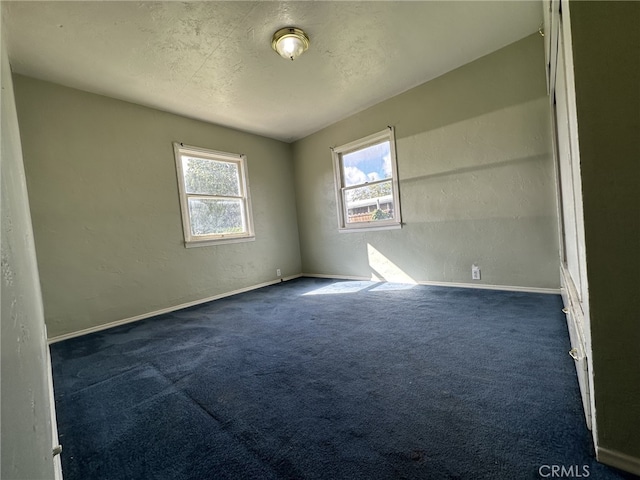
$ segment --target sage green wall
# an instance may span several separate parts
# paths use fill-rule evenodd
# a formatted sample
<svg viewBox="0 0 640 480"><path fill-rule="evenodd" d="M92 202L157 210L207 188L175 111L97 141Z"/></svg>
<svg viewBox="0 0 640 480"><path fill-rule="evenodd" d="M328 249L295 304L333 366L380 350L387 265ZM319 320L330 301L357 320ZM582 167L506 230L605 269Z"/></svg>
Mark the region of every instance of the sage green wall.
<svg viewBox="0 0 640 480"><path fill-rule="evenodd" d="M52 431L48 383L46 335L29 207L11 74L4 41L1 41L1 140L0 174L2 183L1 198L1 251L2 265L0 338L1 342L0 402L1 406L0 479L51 479L54 475L52 452Z"/></svg>
<svg viewBox="0 0 640 480"><path fill-rule="evenodd" d="M284 276L301 272L290 148L288 144L22 76L15 76L16 96L43 295L46 321L50 337L124 319L266 282L276 280L276 268L281 268ZM256 237L252 242L192 248L184 248L173 146L173 140L197 146L247 155Z"/></svg>
<svg viewBox="0 0 640 480"><path fill-rule="evenodd" d="M640 199L638 187L640 183L640 28L640 2L570 2L570 9L583 198L586 251L597 429L599 447L636 457L636 473L640 473L640 318Z"/></svg>
<svg viewBox="0 0 640 480"><path fill-rule="evenodd" d="M476 263L482 268L482 284L551 288L559 288L557 222L554 169L551 151L548 98L546 94L544 48L542 38L536 34L328 127L294 144L295 174L303 272L307 273L371 277L372 273L387 279L471 283L471 264ZM338 233L331 148L384 129L388 125L395 126L403 225L403 229L363 233Z"/></svg>

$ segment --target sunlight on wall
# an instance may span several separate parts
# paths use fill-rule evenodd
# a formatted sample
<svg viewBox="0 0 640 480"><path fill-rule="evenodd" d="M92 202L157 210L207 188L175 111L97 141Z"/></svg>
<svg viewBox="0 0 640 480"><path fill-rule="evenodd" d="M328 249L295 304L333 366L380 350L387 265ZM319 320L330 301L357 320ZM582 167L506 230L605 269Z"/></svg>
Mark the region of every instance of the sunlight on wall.
<svg viewBox="0 0 640 480"><path fill-rule="evenodd" d="M379 292L397 290L404 290L411 289L418 283L369 243L367 249L369 264L371 271L371 281L359 280L355 281L341 280L331 284L310 291L303 294L304 296L311 295L342 294L351 294L359 292Z"/></svg>
<svg viewBox="0 0 640 480"><path fill-rule="evenodd" d="M410 284L416 284L417 282L408 275L370 244L367 245L369 264L372 270L372 280L377 281L381 281Z"/></svg>

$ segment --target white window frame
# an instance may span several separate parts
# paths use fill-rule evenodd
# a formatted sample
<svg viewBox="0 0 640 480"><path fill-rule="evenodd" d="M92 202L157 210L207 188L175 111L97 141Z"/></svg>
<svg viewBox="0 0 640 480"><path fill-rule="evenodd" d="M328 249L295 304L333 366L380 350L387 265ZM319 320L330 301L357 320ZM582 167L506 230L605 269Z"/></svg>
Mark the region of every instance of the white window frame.
<svg viewBox="0 0 640 480"><path fill-rule="evenodd" d="M246 155L223 152L197 147L185 145L179 142L173 142L178 182L184 239L186 248L201 246L251 241L255 240L255 236L248 177ZM238 234L191 235L191 222L188 201L191 197L210 198L223 198L215 195L205 194L190 194L186 192L185 180L183 170L183 156L222 162L235 163L238 167L240 191L240 196L232 198L242 198L244 222L246 226L246 231Z"/></svg>
<svg viewBox="0 0 640 480"><path fill-rule="evenodd" d="M335 179L336 200L338 217L338 228L340 232L346 232L397 229L402 226L398 180L395 135L394 128L390 126L384 130L346 144L331 149L332 153ZM385 220L357 222L347 223L347 211L345 199L345 194L349 190L367 185L372 185L389 181L389 179L364 183L347 187L345 186L342 156L383 142L388 141L390 145L390 150L392 174L391 182L392 188L392 196L394 208L394 214L393 218Z"/></svg>

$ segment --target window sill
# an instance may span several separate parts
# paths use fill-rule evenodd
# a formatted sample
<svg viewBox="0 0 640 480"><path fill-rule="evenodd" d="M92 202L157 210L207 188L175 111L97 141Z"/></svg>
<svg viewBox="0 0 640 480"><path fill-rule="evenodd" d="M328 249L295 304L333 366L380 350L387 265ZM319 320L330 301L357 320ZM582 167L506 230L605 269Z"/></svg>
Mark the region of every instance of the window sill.
<svg viewBox="0 0 640 480"><path fill-rule="evenodd" d="M372 231L393 230L402 228L402 223L393 223L395 224L379 225L375 226L351 227L341 227L338 229L339 233L367 232Z"/></svg>
<svg viewBox="0 0 640 480"><path fill-rule="evenodd" d="M238 243L255 241L255 235L250 236L226 238L213 239L194 241L185 242L185 247L190 248L208 246L223 244Z"/></svg>

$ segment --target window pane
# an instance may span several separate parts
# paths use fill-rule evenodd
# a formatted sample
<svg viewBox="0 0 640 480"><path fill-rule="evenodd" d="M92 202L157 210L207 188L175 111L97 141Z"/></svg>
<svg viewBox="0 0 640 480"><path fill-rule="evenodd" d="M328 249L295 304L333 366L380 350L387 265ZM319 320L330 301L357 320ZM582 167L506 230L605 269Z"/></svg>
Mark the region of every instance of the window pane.
<svg viewBox="0 0 640 480"><path fill-rule="evenodd" d="M195 236L203 235L224 234L237 234L244 233L246 229L244 224L243 203L242 199L214 199L188 198L191 227L191 234Z"/></svg>
<svg viewBox="0 0 640 480"><path fill-rule="evenodd" d="M385 142L367 147L344 155L342 157L342 164L344 180L344 186L350 186L362 184L373 181L381 180L392 177L392 173L390 149L390 141Z"/></svg>
<svg viewBox="0 0 640 480"><path fill-rule="evenodd" d="M380 221L392 219L394 215L394 210L391 181L388 181L369 186L359 187L347 190L344 193L346 208L346 222L350 223L376 221Z"/></svg>
<svg viewBox="0 0 640 480"><path fill-rule="evenodd" d="M238 164L234 162L227 162L183 156L183 170L186 192L190 194L204 194L224 196L240 196L240 190Z"/></svg>

